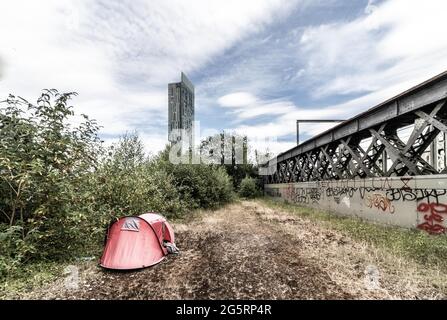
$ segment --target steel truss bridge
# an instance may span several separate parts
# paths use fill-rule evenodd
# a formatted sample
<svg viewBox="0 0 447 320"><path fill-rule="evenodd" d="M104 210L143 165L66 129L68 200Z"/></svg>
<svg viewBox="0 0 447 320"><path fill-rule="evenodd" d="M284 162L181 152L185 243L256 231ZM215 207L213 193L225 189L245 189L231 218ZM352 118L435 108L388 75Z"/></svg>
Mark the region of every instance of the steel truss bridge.
<svg viewBox="0 0 447 320"><path fill-rule="evenodd" d="M413 175L425 175L447 173L446 157L447 109L447 71L344 122L281 154L266 164L271 174L264 177L265 184L287 183L326 180Z"/></svg>

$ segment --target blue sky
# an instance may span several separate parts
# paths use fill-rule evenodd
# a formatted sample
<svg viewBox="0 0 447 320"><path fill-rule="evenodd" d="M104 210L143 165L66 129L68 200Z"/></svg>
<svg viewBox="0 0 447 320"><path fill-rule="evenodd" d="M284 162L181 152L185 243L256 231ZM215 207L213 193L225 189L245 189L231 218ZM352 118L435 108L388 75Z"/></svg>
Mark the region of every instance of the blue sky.
<svg viewBox="0 0 447 320"><path fill-rule="evenodd" d="M12 93L34 100L42 88L56 88L62 91L76 91L80 94L73 103L79 113L85 113L98 120L102 126L101 135L109 143L127 131L138 130L148 150L155 152L162 149L167 140L167 84L179 80L181 70L186 73L196 86L196 116L202 130L235 130L253 137L268 135L277 137L278 143L270 149L282 152L295 144L295 120L300 118L315 119L348 118L398 93L447 69L447 19L443 16L447 9L447 2L443 0L336 1L284 0L162 0L129 0L125 1L95 0L43 0L39 1L3 0L0 4L2 15L0 22L0 98ZM302 138L306 139L328 128L326 124L302 125Z"/></svg>

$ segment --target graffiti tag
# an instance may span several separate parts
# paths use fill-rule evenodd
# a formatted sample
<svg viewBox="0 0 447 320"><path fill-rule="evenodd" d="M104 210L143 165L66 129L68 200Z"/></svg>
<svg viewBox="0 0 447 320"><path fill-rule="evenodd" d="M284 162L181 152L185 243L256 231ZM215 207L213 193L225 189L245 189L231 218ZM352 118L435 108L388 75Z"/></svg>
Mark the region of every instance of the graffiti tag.
<svg viewBox="0 0 447 320"><path fill-rule="evenodd" d="M424 218L425 222L418 225L418 228L426 231L431 234L437 235L442 234L446 232L446 227L443 225L444 217L441 215L446 214L447 216L447 205L443 204L435 203L420 203L417 208L417 211L424 214L423 218Z"/></svg>
<svg viewBox="0 0 447 320"><path fill-rule="evenodd" d="M396 211L394 205L392 205L390 200L383 195L379 193L373 193L375 194L368 195L365 201L366 206L370 207L368 208L372 208L374 207L383 211L383 212L387 211L392 214Z"/></svg>

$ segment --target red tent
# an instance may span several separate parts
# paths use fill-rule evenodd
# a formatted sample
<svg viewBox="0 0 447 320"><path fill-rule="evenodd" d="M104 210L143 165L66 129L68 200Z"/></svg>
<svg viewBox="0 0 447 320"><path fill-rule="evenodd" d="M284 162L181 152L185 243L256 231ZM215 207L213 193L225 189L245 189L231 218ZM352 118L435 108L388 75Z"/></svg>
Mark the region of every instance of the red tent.
<svg viewBox="0 0 447 320"><path fill-rule="evenodd" d="M161 261L175 246L175 241L173 229L169 224L164 217L154 213L148 213L135 217L124 217L113 223L108 230L104 251L100 261L100 265L105 268L112 269L136 269L151 266Z"/></svg>

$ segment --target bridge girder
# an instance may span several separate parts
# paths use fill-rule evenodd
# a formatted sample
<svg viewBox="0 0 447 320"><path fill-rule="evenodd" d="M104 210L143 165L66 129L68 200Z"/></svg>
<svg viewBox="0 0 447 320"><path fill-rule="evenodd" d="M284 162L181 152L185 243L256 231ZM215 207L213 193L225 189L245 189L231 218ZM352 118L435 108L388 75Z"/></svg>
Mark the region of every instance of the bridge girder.
<svg viewBox="0 0 447 320"><path fill-rule="evenodd" d="M414 175L425 175L441 173L447 173L447 157L443 168L439 169L437 165L437 137L443 134L443 140L447 150L446 136L447 132L447 72L446 72L367 112L347 121L324 133L280 155L273 164L277 169L274 175L265 177L265 184L329 180ZM413 128L407 140L399 137L399 130ZM423 159L428 150L432 151L430 161ZM270 161L268 165L272 166Z"/></svg>

